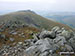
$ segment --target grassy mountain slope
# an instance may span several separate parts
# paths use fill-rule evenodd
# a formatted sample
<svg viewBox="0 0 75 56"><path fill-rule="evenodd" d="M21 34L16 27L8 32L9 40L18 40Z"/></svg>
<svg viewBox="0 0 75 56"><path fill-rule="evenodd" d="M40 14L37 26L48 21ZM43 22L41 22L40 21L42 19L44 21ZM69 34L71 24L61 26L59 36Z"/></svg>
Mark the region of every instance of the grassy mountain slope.
<svg viewBox="0 0 75 56"><path fill-rule="evenodd" d="M41 28L50 29L55 26L66 27L64 28L69 29L71 28L66 25L52 21L45 18L41 16L36 14L35 12L27 10L28 11L20 11L11 13L1 16L0 17L0 21L2 22L3 21L7 22L11 20L12 21L21 21L21 22L30 26L35 26L33 27Z"/></svg>

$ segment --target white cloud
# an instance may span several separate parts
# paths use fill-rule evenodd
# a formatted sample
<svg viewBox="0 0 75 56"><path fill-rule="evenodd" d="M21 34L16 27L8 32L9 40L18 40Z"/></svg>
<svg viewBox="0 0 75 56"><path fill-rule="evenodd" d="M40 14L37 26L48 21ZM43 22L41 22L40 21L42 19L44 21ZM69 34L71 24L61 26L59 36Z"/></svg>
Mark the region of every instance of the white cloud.
<svg viewBox="0 0 75 56"><path fill-rule="evenodd" d="M2 2L40 2L41 0L0 0L0 1L2 1ZM43 0L42 1L43 1Z"/></svg>
<svg viewBox="0 0 75 56"><path fill-rule="evenodd" d="M5 9L9 10L8 9L12 10L15 9L13 10L23 9L27 9L28 8L36 10L47 10L60 11L60 10L63 11L75 11L75 0L0 0L0 10L4 10L2 9L7 10Z"/></svg>
<svg viewBox="0 0 75 56"><path fill-rule="evenodd" d="M42 3L55 3L57 1L55 0L0 0L0 2L36 2L39 3L37 2Z"/></svg>

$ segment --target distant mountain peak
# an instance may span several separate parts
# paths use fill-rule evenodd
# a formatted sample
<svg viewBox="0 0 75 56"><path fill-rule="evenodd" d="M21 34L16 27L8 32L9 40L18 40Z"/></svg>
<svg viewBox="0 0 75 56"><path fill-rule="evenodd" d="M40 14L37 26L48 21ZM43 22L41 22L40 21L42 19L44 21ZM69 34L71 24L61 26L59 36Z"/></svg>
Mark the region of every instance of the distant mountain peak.
<svg viewBox="0 0 75 56"><path fill-rule="evenodd" d="M31 10L30 10L22 10L18 12L29 12L37 14L33 11Z"/></svg>

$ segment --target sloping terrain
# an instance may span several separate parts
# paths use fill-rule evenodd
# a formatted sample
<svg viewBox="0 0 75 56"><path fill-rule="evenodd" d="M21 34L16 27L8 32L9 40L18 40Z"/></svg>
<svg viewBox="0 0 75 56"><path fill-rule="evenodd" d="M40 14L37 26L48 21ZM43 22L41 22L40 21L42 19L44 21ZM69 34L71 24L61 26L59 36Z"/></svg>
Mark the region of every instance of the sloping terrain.
<svg viewBox="0 0 75 56"><path fill-rule="evenodd" d="M71 26L73 28L75 28L75 22L74 24L75 18L75 12L53 12L45 11L47 12L42 11L44 12L40 12L37 14L44 16L44 17L49 19L53 21L57 21L57 22L65 24Z"/></svg>
<svg viewBox="0 0 75 56"><path fill-rule="evenodd" d="M0 16L0 56L27 56L25 55L32 56L30 55L35 56L33 55L38 56L42 55L40 54L47 56L55 54L53 55L57 56L58 52L63 51L74 51L75 47L74 48L75 44L74 46L75 41L73 40L75 40L75 36L73 31L70 30L72 30L69 26L59 23L49 20L41 16L36 14L35 12L29 10L25 11L21 11L15 12ZM45 30L43 29L44 27L45 29ZM37 48L34 47L36 46ZM68 46L67 44L68 42ZM55 28L52 28L53 27ZM42 29L44 30L41 30Z"/></svg>
<svg viewBox="0 0 75 56"><path fill-rule="evenodd" d="M49 20L41 16L36 14L35 12L28 10L26 11L21 11L15 12L0 16L0 46L2 46L4 44L8 44L16 42L23 41L26 39L32 39L32 35L31 37L32 34L30 33L35 33L40 31L40 30L44 28L50 30L51 30L51 28L55 27L53 26L58 26L62 28L63 27L66 29L71 30L71 28L69 26L59 23Z"/></svg>
<svg viewBox="0 0 75 56"><path fill-rule="evenodd" d="M10 45L11 44L12 46L13 43L22 42L27 39L32 39L32 33L36 33L40 31L39 30L35 28L31 27L26 27L28 26L21 28L16 28L12 30L9 30L9 28L7 28L2 32L0 32L0 47L4 44Z"/></svg>
<svg viewBox="0 0 75 56"><path fill-rule="evenodd" d="M66 25L52 21L45 18L41 16L36 14L35 12L28 10L26 11L20 11L11 13L1 16L0 15L0 19L1 23L3 21L7 22L10 21L19 21L23 23L24 24L28 24L26 25L32 26L37 28L41 28L42 30L42 28L49 29L49 30L53 27L55 26L64 27L67 29L69 29L71 28Z"/></svg>

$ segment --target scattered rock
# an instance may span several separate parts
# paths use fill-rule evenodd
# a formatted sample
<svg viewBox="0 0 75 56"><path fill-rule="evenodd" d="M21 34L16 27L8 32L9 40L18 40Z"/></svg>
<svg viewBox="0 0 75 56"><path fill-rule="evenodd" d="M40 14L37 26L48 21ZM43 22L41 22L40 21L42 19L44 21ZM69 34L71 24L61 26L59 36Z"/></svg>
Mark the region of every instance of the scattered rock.
<svg viewBox="0 0 75 56"><path fill-rule="evenodd" d="M5 39L7 37L3 34L0 34L0 38Z"/></svg>
<svg viewBox="0 0 75 56"><path fill-rule="evenodd" d="M59 28L58 26L54 27L51 31L44 30L41 32L34 34L30 34L34 36L32 37L35 39L30 39L26 40L23 42L19 42L15 44L12 44L15 46L13 47L9 45L5 45L0 48L0 55L3 56L5 55L10 56L61 56L57 53L60 52L65 52L63 51L67 52L68 50L69 52L73 51L71 52L75 51L75 33L71 32L68 31L63 28ZM10 33L11 34L13 34L14 35L18 33L14 30L13 29ZM24 37L25 36L24 33L20 33L22 34L18 35ZM6 37L0 34L0 37L5 38L6 38ZM10 41L14 41L14 38L10 38ZM19 22L15 22L16 24Z"/></svg>
<svg viewBox="0 0 75 56"><path fill-rule="evenodd" d="M18 42L19 45L20 43L20 45L24 43L22 42Z"/></svg>
<svg viewBox="0 0 75 56"><path fill-rule="evenodd" d="M56 32L60 30L60 27L56 26L50 31L52 31Z"/></svg>
<svg viewBox="0 0 75 56"><path fill-rule="evenodd" d="M12 42L16 40L14 38L10 38L11 43Z"/></svg>

